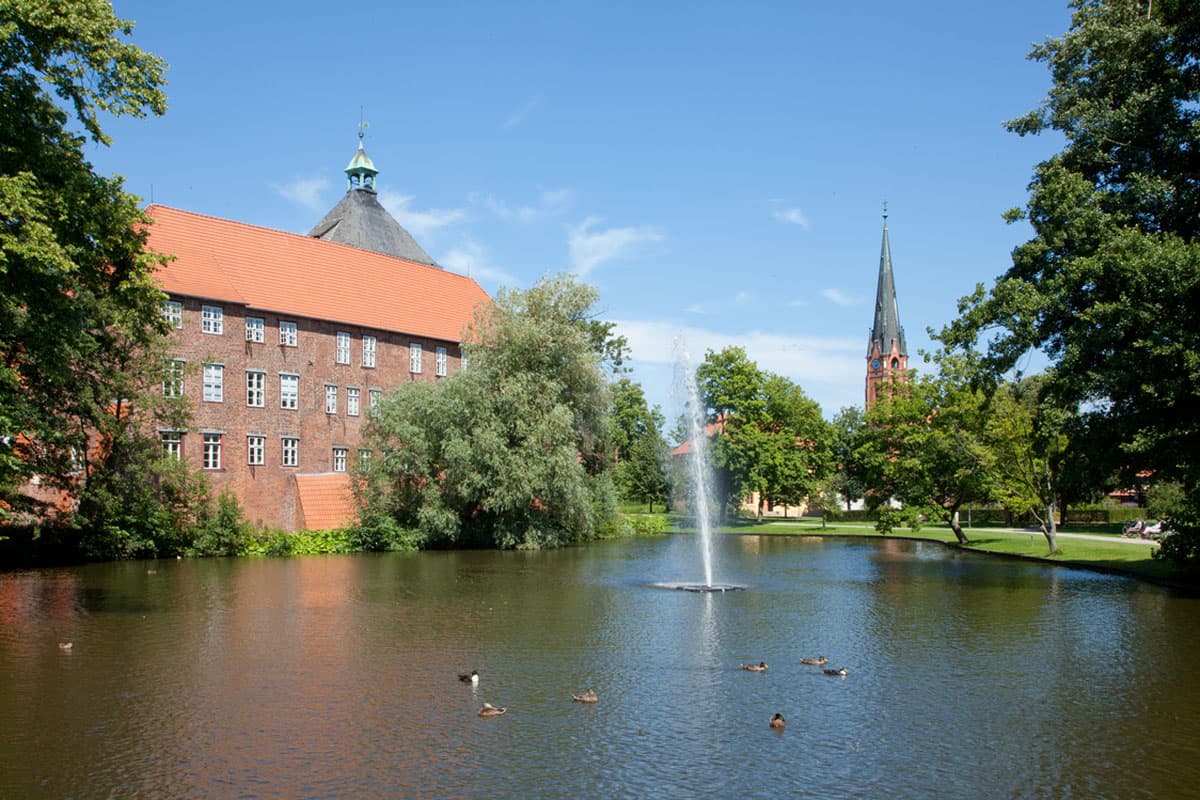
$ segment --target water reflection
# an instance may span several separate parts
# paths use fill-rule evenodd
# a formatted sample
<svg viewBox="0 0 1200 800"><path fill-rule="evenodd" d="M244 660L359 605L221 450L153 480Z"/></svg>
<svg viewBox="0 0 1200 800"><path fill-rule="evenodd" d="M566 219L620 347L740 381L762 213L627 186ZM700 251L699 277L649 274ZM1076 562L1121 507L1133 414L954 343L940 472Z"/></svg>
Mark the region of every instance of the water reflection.
<svg viewBox="0 0 1200 800"><path fill-rule="evenodd" d="M1199 781L1200 701L1180 683L1200 665L1200 603L1125 579L972 556L920 542L722 536L719 580L746 584L744 593L698 594L649 588L656 580L696 580L696 549L690 537L676 536L541 553L440 553L246 561L192 561L94 566L0 575L0 797L685 796L746 795L1008 797L1183 796ZM850 672L834 679L798 660L819 653ZM501 718L480 721L475 712L484 701L510 708ZM476 667L482 676L478 688L460 683L456 674ZM593 707L570 699L589 687L601 697ZM766 726L776 711L789 719L781 735ZM738 668L751 660L771 665L761 675ZM56 645L73 640L70 656Z"/></svg>

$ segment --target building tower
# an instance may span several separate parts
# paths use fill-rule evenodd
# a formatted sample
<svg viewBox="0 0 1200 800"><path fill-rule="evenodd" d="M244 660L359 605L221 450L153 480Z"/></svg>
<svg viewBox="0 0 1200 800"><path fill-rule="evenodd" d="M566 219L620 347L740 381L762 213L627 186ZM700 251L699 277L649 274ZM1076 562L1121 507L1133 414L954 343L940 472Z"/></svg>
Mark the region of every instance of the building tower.
<svg viewBox="0 0 1200 800"><path fill-rule="evenodd" d="M904 330L900 323L892 266L885 204L884 208L882 241L873 327L871 331L868 346L865 397L865 407L869 410L876 400L879 385L895 379L903 381L907 368L907 352Z"/></svg>

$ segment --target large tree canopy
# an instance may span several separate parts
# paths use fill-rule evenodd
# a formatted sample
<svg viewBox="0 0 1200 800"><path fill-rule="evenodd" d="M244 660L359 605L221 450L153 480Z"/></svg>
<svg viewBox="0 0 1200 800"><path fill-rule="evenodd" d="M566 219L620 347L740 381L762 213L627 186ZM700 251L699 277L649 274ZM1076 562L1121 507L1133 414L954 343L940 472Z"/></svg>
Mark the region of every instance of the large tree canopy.
<svg viewBox="0 0 1200 800"><path fill-rule="evenodd" d="M994 375L1016 368L1027 353L1038 348L1048 355L1054 368L1044 392L1060 408L1081 408L1087 428L1103 431L1128 472L1152 468L1161 478L1180 477L1195 493L1200 475L1200 326L1200 51L1200 8L1190 0L1075 0L1072 26L1065 35L1035 47L1030 57L1048 64L1054 81L1048 97L1038 109L1008 124L1021 135L1057 130L1067 139L1062 151L1036 167L1026 208L1010 212L1010 219L1028 218L1035 237L1014 250L1012 266L987 293L982 286L960 303L961 317L939 335L946 344L967 349L982 343Z"/></svg>
<svg viewBox="0 0 1200 800"><path fill-rule="evenodd" d="M0 6L0 474L0 494L10 507L17 502L16 487L35 473L55 482L69 473L91 434L123 418L113 404L133 391L125 379L132 353L148 351L163 331L160 315L162 295L151 279L156 260L144 252L143 217L134 198L123 191L121 178L98 176L82 154L86 141L106 143L99 116L161 114L165 109L162 61L123 40L133 26L116 18L107 0L5 0Z"/></svg>

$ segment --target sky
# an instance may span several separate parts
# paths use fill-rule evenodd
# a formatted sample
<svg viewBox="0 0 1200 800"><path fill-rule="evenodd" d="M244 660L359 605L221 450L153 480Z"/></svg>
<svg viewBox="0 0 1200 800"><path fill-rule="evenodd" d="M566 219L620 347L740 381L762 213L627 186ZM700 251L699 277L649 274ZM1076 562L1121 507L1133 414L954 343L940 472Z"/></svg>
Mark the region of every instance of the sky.
<svg viewBox="0 0 1200 800"><path fill-rule="evenodd" d="M1007 224L1001 213L1024 204L1035 165L1062 147L1056 136L1018 137L1002 124L1039 106L1051 84L1046 65L1026 59L1032 45L1065 33L1071 22L1066 0L790 2L459 2L253 3L114 0L117 15L136 24L130 40L168 62L168 112L160 118L106 120L112 146L89 145L88 156L100 173L124 175L127 190L154 203L304 234L342 197L362 118L382 203L442 267L473 276L486 291L528 288L549 274L572 273L598 289L597 317L615 323L632 348L631 376L671 420L683 409L680 358L698 363L707 351L741 346L760 368L793 380L832 417L841 407L862 405L885 203L897 293L912 366L932 347L928 333L954 319L958 299L1005 272L1012 248L1032 235L1028 223Z"/></svg>

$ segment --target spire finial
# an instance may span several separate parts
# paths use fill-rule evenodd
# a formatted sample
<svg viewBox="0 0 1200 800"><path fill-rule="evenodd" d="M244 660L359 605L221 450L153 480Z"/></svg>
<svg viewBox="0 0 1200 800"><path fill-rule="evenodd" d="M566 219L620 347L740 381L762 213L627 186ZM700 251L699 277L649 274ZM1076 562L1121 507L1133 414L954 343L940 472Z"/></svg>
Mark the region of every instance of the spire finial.
<svg viewBox="0 0 1200 800"><path fill-rule="evenodd" d="M360 121L358 124L358 129L359 149L363 149L363 141L365 133L365 129L370 125L364 120L363 107L360 105Z"/></svg>
<svg viewBox="0 0 1200 800"><path fill-rule="evenodd" d="M885 199L883 202L883 214L882 214L885 224L888 217L887 202Z"/></svg>

